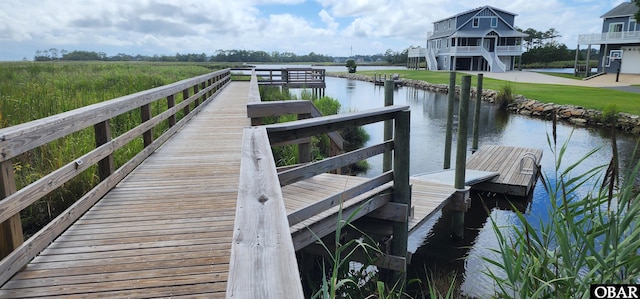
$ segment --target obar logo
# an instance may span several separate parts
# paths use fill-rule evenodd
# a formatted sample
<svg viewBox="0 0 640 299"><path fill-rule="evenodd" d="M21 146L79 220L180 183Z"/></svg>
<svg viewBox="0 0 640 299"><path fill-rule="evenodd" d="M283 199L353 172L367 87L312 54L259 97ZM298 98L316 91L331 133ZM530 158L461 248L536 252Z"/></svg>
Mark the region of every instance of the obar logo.
<svg viewBox="0 0 640 299"><path fill-rule="evenodd" d="M599 284L595 285L590 285L590 298L594 299L595 298L599 299L606 298L640 298L640 285L637 284L633 285L616 285Z"/></svg>

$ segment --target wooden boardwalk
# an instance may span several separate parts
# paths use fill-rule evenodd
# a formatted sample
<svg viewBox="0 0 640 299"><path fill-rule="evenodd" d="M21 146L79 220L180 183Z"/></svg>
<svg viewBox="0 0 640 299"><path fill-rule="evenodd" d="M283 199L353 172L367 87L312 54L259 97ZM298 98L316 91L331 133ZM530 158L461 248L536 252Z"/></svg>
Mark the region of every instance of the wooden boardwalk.
<svg viewBox="0 0 640 299"><path fill-rule="evenodd" d="M120 297L178 297L184 295L206 297L224 297L238 191L238 180L243 127L251 125L245 113L249 82L232 82L188 124L121 182L53 243L1 288L0 297L27 298L53 295L72 298Z"/></svg>
<svg viewBox="0 0 640 299"><path fill-rule="evenodd" d="M11 277L0 289L0 298L38 298L42 297L71 298L123 297L132 298L165 297L229 297L227 284L235 287L231 293L250 285L264 288L249 288L260 292L272 287L264 276L288 277L280 282L300 284L298 277L281 275L262 262L279 262L281 243L288 243L287 228L291 234L293 245L287 263L291 266L289 274L296 272L294 249L299 250L334 231L341 202L345 214L356 213L355 219L367 216L388 221L378 222L393 234L391 250L400 249L388 255L396 271L406 268L406 235L446 205L457 190L448 184L419 180L408 176L409 154L398 154L408 149L408 130L410 115L407 106L394 106L316 120L308 119L269 127L269 137L265 127L252 128L247 107L248 101L260 100L257 85L252 78L253 86L248 82L232 82L206 103L198 113L164 144L160 146L138 166L104 196L60 235L53 233L55 229L42 229L31 244L42 246L22 245L3 261L3 281ZM393 119L397 127L394 140L299 167L298 171L292 170L280 180L282 201L277 200L278 194L263 193L260 183L280 193L274 162L265 167L264 153L272 140L303 139L314 133L331 133L342 125L356 126ZM394 164L401 166L374 179L323 173L350 164L354 158L364 159L394 148ZM527 181L514 172L538 171L533 161L540 161L535 152L530 158L523 158L520 168L509 164L504 169L484 170L501 172L500 179ZM499 157L471 160L479 168L491 168L495 161L529 155L512 148L488 148ZM247 176L257 189L245 188L239 191L241 169L255 171L271 170L274 178L264 182L252 172ZM280 230L266 229L264 224L275 214L266 213L265 206L282 205L276 218L282 219ZM201 97L207 84L195 83L193 99ZM179 82L167 98L169 107L174 104L174 93L186 86ZM256 147L258 134L249 131L263 132L264 148ZM70 167L76 169L84 164L81 159ZM207 89L215 86L209 78ZM151 97L138 94L134 99ZM189 91L185 89L183 98L189 97ZM239 228L236 217L243 220ZM135 131L142 133L147 128L140 128ZM125 98L115 102L128 103ZM15 195L11 200L20 202ZM287 238L270 238L275 235ZM412 186L409 197L409 182Z"/></svg>

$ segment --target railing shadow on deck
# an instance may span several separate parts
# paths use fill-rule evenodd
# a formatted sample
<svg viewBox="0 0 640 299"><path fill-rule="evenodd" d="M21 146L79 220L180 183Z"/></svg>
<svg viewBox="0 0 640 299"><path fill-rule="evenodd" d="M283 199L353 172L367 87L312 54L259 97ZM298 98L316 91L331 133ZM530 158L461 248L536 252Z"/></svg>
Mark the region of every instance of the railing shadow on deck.
<svg viewBox="0 0 640 299"><path fill-rule="evenodd" d="M390 106L366 111L299 120L285 123L245 128L244 133L239 190L227 292L227 298L303 298L295 253L296 251L335 231L339 221L337 213L307 227L294 236L290 236L290 227L300 222L377 188L378 192L369 196L363 206L352 206L342 211L345 218L354 212L356 219L380 209L394 211L393 234L390 256L404 264L400 271L406 267L409 207L411 206L409 179L409 128L410 112L408 106ZM318 161L299 166L277 173L270 146L307 138L317 135L339 131L344 128L360 126L394 119L394 138L385 142ZM394 168L374 178L287 215L281 187L325 173L383 153L393 151ZM285 110L295 115L307 107L299 101L292 101L289 107L284 103L260 103L257 80L253 71L249 96L248 112L252 116L278 114Z"/></svg>
<svg viewBox="0 0 640 299"><path fill-rule="evenodd" d="M0 285L2 285L87 211L101 198L191 119L207 103L213 99L231 80L230 68L88 106L34 121L6 128L0 130L0 222L2 226L0 233L0 243L3 247L0 264ZM95 133L96 148L88 152L17 191L12 163L14 159L39 147L93 126ZM42 229L24 242L22 233L20 212L49 193L96 164L100 182ZM112 136L110 120L118 116L138 109L141 114L141 123L119 136ZM114 165L114 152L140 136L144 139L144 147L140 152L118 169ZM169 128L154 139L153 129L166 122ZM164 111L153 117L150 105L168 107ZM166 101L166 105L154 105L160 101Z"/></svg>

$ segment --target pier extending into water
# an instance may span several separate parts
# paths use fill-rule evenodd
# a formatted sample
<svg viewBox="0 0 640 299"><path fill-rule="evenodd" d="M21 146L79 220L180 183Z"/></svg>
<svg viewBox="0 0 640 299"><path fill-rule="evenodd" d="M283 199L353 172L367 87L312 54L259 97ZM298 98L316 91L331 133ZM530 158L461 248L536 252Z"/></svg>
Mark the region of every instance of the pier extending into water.
<svg viewBox="0 0 640 299"><path fill-rule="evenodd" d="M341 217L367 224L367 230L385 237L387 250L379 255L377 265L394 271L401 276L410 258L407 249L407 236L424 221L455 200L456 189L450 184L409 177L409 142L410 112L407 106L397 105L332 116L321 116L310 104L299 101L261 103L258 88L258 76L254 73L250 82L231 81L232 70L220 71L0 130L0 183L0 210L2 257L0 264L0 297L148 297L191 296L241 298L303 298L296 252L303 250L311 251L316 242L334 233ZM41 146L86 129L95 133L96 148L19 190L12 170L15 159ZM23 239L20 212L85 171L95 171L100 181L93 189L75 200L72 206L27 240ZM343 128L393 120L392 139L344 154L338 131ZM391 153L393 167L373 179L336 174L341 167L384 153ZM276 169L270 146L278 144L298 144L302 164L287 168ZM320 161L307 161L309 137L327 133L333 144L333 157ZM142 121L138 126L118 136L112 135L110 122L116 117L131 111L140 113ZM145 148L117 169L114 162L114 153L136 138L142 138ZM296 113L298 121L264 126L259 124L260 117ZM165 109L152 116L151 105Z"/></svg>

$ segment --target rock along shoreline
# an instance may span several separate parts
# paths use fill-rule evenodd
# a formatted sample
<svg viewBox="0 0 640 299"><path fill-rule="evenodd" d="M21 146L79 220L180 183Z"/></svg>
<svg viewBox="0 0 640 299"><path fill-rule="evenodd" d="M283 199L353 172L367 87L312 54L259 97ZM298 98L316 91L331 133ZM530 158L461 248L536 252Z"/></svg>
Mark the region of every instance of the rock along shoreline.
<svg viewBox="0 0 640 299"><path fill-rule="evenodd" d="M602 111L594 110L572 105L560 105L552 103L543 103L533 99L529 99L521 95L516 95L513 102L508 106L508 110L513 113L549 120L556 114L557 119L579 126L607 127L602 121ZM623 132L640 135L640 116L627 113L618 113L617 128ZM435 84L420 80L400 79L402 86L411 87L422 90L448 94L448 84ZM374 77L365 75L344 73L327 73L328 76L369 82L374 83ZM482 100L491 103L495 103L497 91L486 89L482 89ZM477 91L475 87L471 87L471 98L477 98ZM456 86L456 93L460 93L460 86Z"/></svg>

